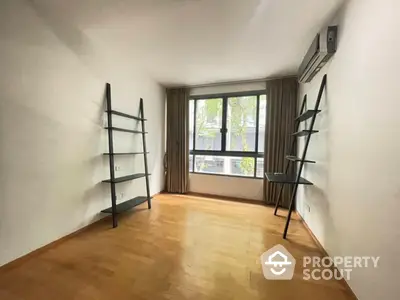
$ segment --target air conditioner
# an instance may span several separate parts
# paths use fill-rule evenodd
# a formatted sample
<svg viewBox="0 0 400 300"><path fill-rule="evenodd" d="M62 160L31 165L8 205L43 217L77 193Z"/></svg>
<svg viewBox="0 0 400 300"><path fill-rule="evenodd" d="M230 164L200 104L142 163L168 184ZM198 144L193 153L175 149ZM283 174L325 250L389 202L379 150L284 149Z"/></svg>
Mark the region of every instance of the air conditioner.
<svg viewBox="0 0 400 300"><path fill-rule="evenodd" d="M337 26L329 26L317 35L313 41L304 58L300 66L298 78L299 78L299 82L304 83L310 82L313 78L332 56L336 52L337 46Z"/></svg>

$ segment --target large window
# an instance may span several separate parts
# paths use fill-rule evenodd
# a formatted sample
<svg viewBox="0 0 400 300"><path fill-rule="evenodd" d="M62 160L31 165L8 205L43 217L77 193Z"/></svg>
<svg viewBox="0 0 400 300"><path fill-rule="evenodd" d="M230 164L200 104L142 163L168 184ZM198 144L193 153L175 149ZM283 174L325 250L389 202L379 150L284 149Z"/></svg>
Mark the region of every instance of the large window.
<svg viewBox="0 0 400 300"><path fill-rule="evenodd" d="M266 110L266 95L262 92L250 92L249 93L218 95L219 96L195 97L190 100L190 147L189 172L263 178L263 165Z"/></svg>

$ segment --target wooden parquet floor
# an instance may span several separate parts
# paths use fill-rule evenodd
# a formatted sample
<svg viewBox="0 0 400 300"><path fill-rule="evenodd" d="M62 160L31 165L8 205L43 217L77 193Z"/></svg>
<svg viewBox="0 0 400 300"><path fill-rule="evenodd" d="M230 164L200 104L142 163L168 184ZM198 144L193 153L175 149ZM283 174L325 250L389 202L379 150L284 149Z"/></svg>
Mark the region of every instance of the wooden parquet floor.
<svg viewBox="0 0 400 300"><path fill-rule="evenodd" d="M273 209L260 205L197 197L162 194L153 199L153 210L147 210L146 203L119 217L119 228L111 229L111 219L103 220L68 239L17 263L0 269L0 300L70 300L74 299L95 300L109 299L122 300L192 299L239 300L266 299L275 300L303 299L336 300L354 299L343 283L336 281L303 281L301 263L296 264L295 277L290 281L271 281L264 278L261 270L260 255L276 244L283 244L297 260L304 255L323 255L299 220L292 220L288 240L283 240L281 235L285 220L284 216L273 216Z"/></svg>

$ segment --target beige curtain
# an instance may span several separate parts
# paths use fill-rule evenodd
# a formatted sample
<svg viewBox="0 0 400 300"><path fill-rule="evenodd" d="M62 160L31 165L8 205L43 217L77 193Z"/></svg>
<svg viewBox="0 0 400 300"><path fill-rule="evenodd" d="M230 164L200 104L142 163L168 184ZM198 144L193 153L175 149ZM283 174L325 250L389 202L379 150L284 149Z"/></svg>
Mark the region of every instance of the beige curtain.
<svg viewBox="0 0 400 300"><path fill-rule="evenodd" d="M176 89L167 89L167 142L166 165L166 191L173 193L185 193L188 191L189 169L189 93L187 89L181 88Z"/></svg>
<svg viewBox="0 0 400 300"><path fill-rule="evenodd" d="M298 89L297 78L286 78L267 81L267 87L266 91L267 97L267 111L266 116L265 147L264 168L265 172L285 172L286 161L285 156L291 154L295 155L297 153L289 153L291 148L292 140L291 133L295 133L295 121L297 109ZM273 184L264 179L264 201L268 204L275 204L280 187L280 184ZM293 189L293 185L288 185L284 187L280 205L287 208L289 207L291 194ZM296 169L292 168L288 173L294 173Z"/></svg>

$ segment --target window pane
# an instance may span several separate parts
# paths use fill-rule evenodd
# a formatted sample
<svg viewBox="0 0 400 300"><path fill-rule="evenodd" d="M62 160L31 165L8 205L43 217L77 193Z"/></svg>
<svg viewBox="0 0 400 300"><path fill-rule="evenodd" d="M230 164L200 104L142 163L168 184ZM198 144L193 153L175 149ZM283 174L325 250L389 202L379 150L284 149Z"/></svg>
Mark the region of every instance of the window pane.
<svg viewBox="0 0 400 300"><path fill-rule="evenodd" d="M189 155L189 172L193 172L193 155Z"/></svg>
<svg viewBox="0 0 400 300"><path fill-rule="evenodd" d="M258 177L263 178L264 176L264 158L257 158L257 164L256 177Z"/></svg>
<svg viewBox="0 0 400 300"><path fill-rule="evenodd" d="M197 100L196 115L196 142L195 146L196 150L221 150L221 135L220 130L222 126L222 108L223 102L222 98L215 99Z"/></svg>
<svg viewBox="0 0 400 300"><path fill-rule="evenodd" d="M265 95L260 95L260 99L259 116L259 125L258 144L258 152L264 153L265 133L265 127L267 107L266 95L264 94Z"/></svg>
<svg viewBox="0 0 400 300"><path fill-rule="evenodd" d="M218 174L229 175L236 175L252 177L254 176L254 169L255 159L248 157L235 157L209 156L205 156L195 155L195 172L204 173Z"/></svg>
<svg viewBox="0 0 400 300"><path fill-rule="evenodd" d="M242 97L232 97L228 98L228 109L227 128L228 130L226 138L226 147L227 151L255 151L256 118L257 102L257 96L244 96Z"/></svg>
<svg viewBox="0 0 400 300"><path fill-rule="evenodd" d="M190 100L189 103L189 149L192 150L193 150L193 143L194 139L193 135L194 131L194 100Z"/></svg>

